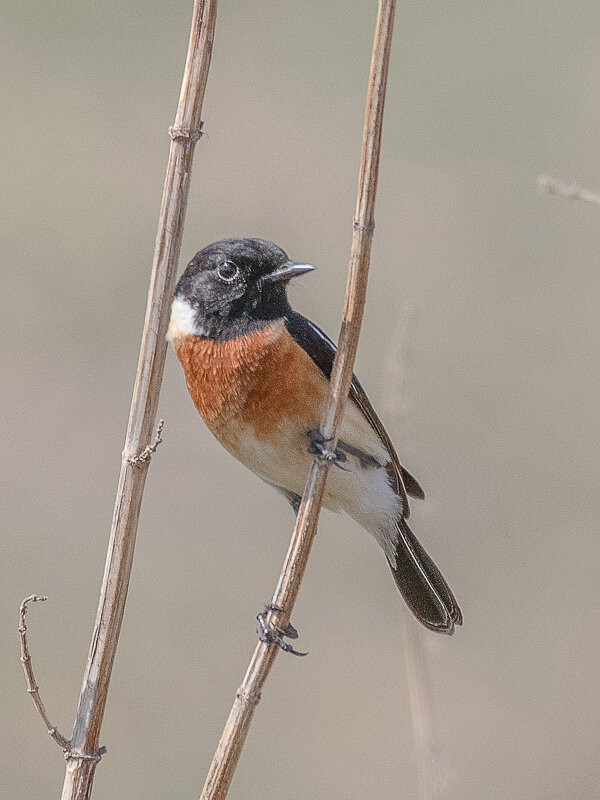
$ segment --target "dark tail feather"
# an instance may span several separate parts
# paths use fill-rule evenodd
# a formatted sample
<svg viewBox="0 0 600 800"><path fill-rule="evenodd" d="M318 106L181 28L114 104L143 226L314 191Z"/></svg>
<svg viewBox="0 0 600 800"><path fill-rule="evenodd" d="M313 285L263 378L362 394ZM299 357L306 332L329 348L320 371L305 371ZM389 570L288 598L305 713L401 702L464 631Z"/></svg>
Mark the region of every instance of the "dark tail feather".
<svg viewBox="0 0 600 800"><path fill-rule="evenodd" d="M462 625L462 614L453 594L441 573L412 532L404 519L400 518L397 524L397 528L399 536L396 554L396 567L390 565L397 585L411 611L424 626L437 632L452 635L454 631L454 625Z"/></svg>

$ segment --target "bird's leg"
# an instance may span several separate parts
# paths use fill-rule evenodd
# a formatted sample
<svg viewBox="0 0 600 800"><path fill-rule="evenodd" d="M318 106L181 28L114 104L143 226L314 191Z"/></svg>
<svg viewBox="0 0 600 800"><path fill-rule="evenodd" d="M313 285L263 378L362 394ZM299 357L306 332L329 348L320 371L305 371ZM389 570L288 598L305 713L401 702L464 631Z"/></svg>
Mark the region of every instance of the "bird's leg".
<svg viewBox="0 0 600 800"><path fill-rule="evenodd" d="M290 504L295 515L297 518L302 498L300 495L294 493L292 499L290 499Z"/></svg>
<svg viewBox="0 0 600 800"><path fill-rule="evenodd" d="M294 492L288 490L281 487L276 487L286 498L290 504L295 515L297 516L301 502L301 496Z"/></svg>
<svg viewBox="0 0 600 800"><path fill-rule="evenodd" d="M281 612L282 609L272 604L267 604L263 612L259 613L257 617L259 625L257 632L259 639L262 642L275 644L285 652L299 656L304 656L308 654L296 650L288 643L283 640L284 637L294 639L298 639L298 632L290 622L284 629L268 621L268 612Z"/></svg>
<svg viewBox="0 0 600 800"><path fill-rule="evenodd" d="M340 464L346 461L346 454L339 449L332 451L327 448L327 444L332 440L328 439L326 440L319 429L312 429L307 432L309 440L308 452L313 455L317 455L322 460L331 462L335 466L344 471L350 471Z"/></svg>

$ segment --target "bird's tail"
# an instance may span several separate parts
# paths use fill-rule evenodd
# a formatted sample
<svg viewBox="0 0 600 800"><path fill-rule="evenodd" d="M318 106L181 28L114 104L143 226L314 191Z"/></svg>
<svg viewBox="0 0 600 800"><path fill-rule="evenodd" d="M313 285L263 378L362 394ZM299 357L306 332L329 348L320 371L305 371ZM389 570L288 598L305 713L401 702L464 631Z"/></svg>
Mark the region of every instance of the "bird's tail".
<svg viewBox="0 0 600 800"><path fill-rule="evenodd" d="M441 573L408 526L405 519L401 517L396 524L398 532L398 541L396 553L396 565L390 564L395 581L407 605L418 620L426 627L436 632L452 635L454 631L454 625L462 625L462 614L453 594Z"/></svg>

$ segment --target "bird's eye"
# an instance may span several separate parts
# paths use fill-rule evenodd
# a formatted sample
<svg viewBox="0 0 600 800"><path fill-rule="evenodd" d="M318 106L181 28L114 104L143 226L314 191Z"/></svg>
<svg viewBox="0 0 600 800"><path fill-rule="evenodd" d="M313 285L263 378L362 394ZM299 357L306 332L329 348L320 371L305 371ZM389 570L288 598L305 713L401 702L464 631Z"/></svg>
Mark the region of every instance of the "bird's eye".
<svg viewBox="0 0 600 800"><path fill-rule="evenodd" d="M230 261L226 261L218 266L217 272L220 279L227 283L233 282L237 277L239 273L239 269L237 265Z"/></svg>

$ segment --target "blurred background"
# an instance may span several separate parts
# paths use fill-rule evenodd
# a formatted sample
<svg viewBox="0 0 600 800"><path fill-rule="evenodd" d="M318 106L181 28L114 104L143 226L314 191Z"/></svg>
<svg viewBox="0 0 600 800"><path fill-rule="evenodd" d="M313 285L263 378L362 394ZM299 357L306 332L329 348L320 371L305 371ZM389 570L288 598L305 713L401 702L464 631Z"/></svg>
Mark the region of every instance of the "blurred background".
<svg viewBox="0 0 600 800"><path fill-rule="evenodd" d="M396 407L384 414L403 461L425 486L427 502L413 504L412 526L446 574L463 608L466 623L451 640L425 633L441 795L450 800L598 798L598 661L600 654L598 557L600 208L536 193L534 180L542 172L600 190L600 18L593 2L399 3L389 80L370 290L356 369L377 407L386 397L385 365L399 330L402 340ZM59 797L65 766L27 696L19 659L17 625L19 601L34 591L50 597L27 616L36 676L52 720L70 736L98 598L139 345L169 140L186 52L192 3L46 1L42 4L4 3L0 50L3 213L0 217L3 259L1 367L3 523L0 616L1 731L0 782L11 799ZM165 437L148 475L128 604L101 739L109 750L97 772L93 798L197 798L227 713L255 643L255 614L272 594L294 521L285 501L232 459L208 434L187 395L180 367L170 352L160 402ZM222 1L204 110L206 135L197 147L180 267L200 248L221 237L250 235L273 239L294 258L319 265L318 273L292 287L292 303L337 337L350 243L366 83L377 3ZM418 781L401 632L408 615L377 545L349 519L325 513L293 620L309 658L280 657L268 682L229 796L235 798L415 798Z"/></svg>

